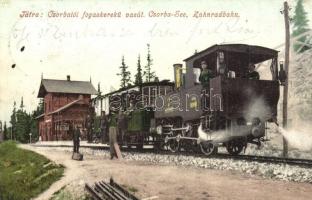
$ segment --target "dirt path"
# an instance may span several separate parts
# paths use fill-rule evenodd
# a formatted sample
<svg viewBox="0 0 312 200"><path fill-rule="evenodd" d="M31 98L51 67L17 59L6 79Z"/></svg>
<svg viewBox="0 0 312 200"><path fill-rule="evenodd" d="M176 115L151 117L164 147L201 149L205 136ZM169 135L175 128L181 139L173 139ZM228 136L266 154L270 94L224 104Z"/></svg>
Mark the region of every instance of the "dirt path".
<svg viewBox="0 0 312 200"><path fill-rule="evenodd" d="M267 199L276 200L285 199L294 200L305 199L310 200L312 196L312 184L277 181L264 179L254 176L247 176L234 172L192 168L175 166L159 165L155 166L148 163L141 162L110 160L106 158L96 156L86 155L84 161L77 161L71 160L71 153L62 151L56 151L49 148L41 148L24 145L21 147L29 149L41 154L58 163L63 164L66 168L64 177L59 181L54 184L46 191L40 195L37 199L49 199L52 194L68 183L76 182L82 185L86 182L91 183L101 180L107 180L112 176L115 181L123 185L130 186L138 190L136 195L141 198L156 196L160 199L164 200L209 199L229 199L234 200Z"/></svg>

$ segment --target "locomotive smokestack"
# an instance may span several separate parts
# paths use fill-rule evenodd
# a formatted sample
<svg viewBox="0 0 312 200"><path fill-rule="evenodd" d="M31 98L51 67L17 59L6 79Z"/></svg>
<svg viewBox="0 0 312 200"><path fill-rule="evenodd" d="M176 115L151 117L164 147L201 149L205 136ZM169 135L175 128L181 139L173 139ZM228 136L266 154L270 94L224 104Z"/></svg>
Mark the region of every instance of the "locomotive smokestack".
<svg viewBox="0 0 312 200"><path fill-rule="evenodd" d="M174 70L174 76L175 86L177 89L181 87L183 83L182 70L182 64L173 64Z"/></svg>

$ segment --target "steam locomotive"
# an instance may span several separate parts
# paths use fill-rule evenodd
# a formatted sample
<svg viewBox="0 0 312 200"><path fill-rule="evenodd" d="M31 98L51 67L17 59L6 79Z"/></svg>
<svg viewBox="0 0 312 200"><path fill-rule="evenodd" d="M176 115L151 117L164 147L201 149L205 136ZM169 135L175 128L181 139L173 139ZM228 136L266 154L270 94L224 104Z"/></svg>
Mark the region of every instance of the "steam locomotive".
<svg viewBox="0 0 312 200"><path fill-rule="evenodd" d="M278 72L278 51L260 46L254 46L242 44L223 44L212 46L185 59L185 68L180 64L174 64L174 83L167 80L145 83L121 89L117 91L103 95L102 99L112 116L122 113L126 116L127 124L125 134L118 134L118 143L123 146L143 148L143 145L151 145L155 148L168 149L173 152L182 151L200 151L206 155L210 155L217 152L219 147L225 147L228 152L233 155L241 153L250 144L261 145L265 140L267 123L277 121L277 106L279 98L279 86L284 80L279 79L279 73L283 72L282 67ZM245 77L249 73L248 68L251 62L258 66L265 62L270 64L264 70L269 74L270 80L252 80ZM200 64L205 61L212 76L207 84L202 84L199 80L201 71Z"/></svg>

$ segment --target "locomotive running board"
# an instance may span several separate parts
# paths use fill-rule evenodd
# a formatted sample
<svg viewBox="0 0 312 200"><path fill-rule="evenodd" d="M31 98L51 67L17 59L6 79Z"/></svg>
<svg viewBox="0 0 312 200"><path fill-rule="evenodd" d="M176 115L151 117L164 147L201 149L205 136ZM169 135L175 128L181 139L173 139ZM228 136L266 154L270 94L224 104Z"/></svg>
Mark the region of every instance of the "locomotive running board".
<svg viewBox="0 0 312 200"><path fill-rule="evenodd" d="M183 139L190 140L198 140L198 138L190 137L186 137L178 135L179 136L172 137L168 137L168 135L165 139L165 143L168 143L169 140L175 140L179 142L179 141Z"/></svg>
<svg viewBox="0 0 312 200"><path fill-rule="evenodd" d="M174 137L168 137L168 135L165 139L165 144L167 144L169 140L175 140L179 142L179 141L183 139L188 140L192 140L197 141L197 145L198 144L202 142L207 142L212 143L216 146L222 146L222 143L216 142L210 140L209 142L209 140L207 141L200 140L200 138L188 137L180 136L179 138L178 136Z"/></svg>

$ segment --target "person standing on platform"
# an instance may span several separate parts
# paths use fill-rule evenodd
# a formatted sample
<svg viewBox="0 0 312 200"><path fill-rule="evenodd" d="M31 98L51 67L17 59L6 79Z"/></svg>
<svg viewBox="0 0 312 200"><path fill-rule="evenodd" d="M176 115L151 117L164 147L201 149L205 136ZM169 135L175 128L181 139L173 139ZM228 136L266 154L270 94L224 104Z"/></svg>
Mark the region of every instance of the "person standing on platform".
<svg viewBox="0 0 312 200"><path fill-rule="evenodd" d="M93 142L95 133L94 127L95 119L95 109L93 105L92 100L90 100L89 107L90 122L88 123L90 123L89 126L90 126L89 131L90 131L89 133L90 139L89 137L89 142Z"/></svg>
<svg viewBox="0 0 312 200"><path fill-rule="evenodd" d="M70 123L68 126L67 134L68 138L66 139L70 139L70 137L73 141L73 146L75 144L74 141L74 124ZM73 153L75 149L76 148L73 148Z"/></svg>
<svg viewBox="0 0 312 200"><path fill-rule="evenodd" d="M104 143L108 142L109 138L108 137L108 122L105 111L102 111L101 115L100 124L100 130L101 142Z"/></svg>
<svg viewBox="0 0 312 200"><path fill-rule="evenodd" d="M91 118L90 114L88 114L85 121L85 125L87 133L87 142L90 143L92 142L92 127Z"/></svg>
<svg viewBox="0 0 312 200"><path fill-rule="evenodd" d="M81 132L79 127L77 126L79 125L75 125L75 128L73 134L73 144L74 146L73 153L79 153L80 140Z"/></svg>
<svg viewBox="0 0 312 200"><path fill-rule="evenodd" d="M117 122L118 128L117 130L119 139L123 142L124 142L125 138L125 133L127 128L127 124L126 115L120 110L118 114L118 118Z"/></svg>
<svg viewBox="0 0 312 200"><path fill-rule="evenodd" d="M116 117L112 114L110 114L109 119L109 139L110 151L111 159L115 158L114 157L118 158L117 155L116 149L115 148L115 144L117 144L117 126Z"/></svg>

